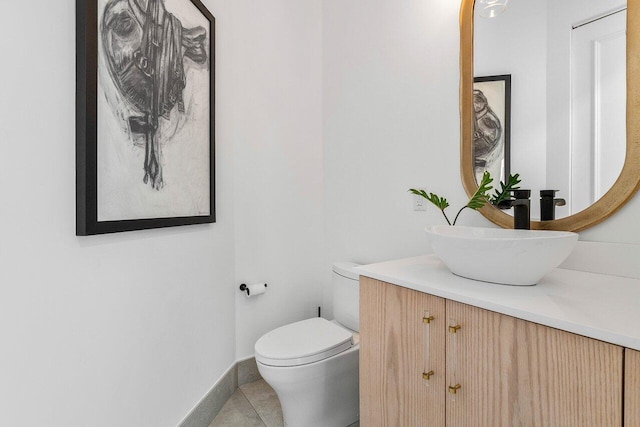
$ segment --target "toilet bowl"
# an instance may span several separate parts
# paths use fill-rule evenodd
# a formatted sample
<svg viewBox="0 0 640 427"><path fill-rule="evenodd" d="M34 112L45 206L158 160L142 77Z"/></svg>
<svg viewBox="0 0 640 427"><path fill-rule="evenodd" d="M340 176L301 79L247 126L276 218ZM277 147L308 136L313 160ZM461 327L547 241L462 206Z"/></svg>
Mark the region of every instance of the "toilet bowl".
<svg viewBox="0 0 640 427"><path fill-rule="evenodd" d="M336 263L333 267L334 320L330 321L322 318L313 318L286 325L266 333L255 343L255 356L259 371L263 378L276 391L281 403L285 426L292 427L345 427L359 420L359 358L358 275L353 269L358 264L348 263Z"/></svg>

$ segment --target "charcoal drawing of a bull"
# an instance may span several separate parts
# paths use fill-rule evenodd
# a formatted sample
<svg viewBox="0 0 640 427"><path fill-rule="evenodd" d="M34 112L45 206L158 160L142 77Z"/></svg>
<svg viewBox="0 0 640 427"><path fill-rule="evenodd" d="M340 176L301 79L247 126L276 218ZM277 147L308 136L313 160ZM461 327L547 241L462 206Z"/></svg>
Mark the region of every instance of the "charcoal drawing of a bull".
<svg viewBox="0 0 640 427"><path fill-rule="evenodd" d="M207 33L204 27L185 28L180 20L166 10L164 0L108 0L105 6L100 26L103 52L108 73L120 96L127 105L127 112L134 112L125 118L132 139L139 138L144 142L145 156L142 181L158 191L164 186L161 159L162 143L172 137L171 132L159 133L161 121L169 121L171 114L186 115L183 93L187 83L184 62L189 61L204 68L208 66ZM119 108L115 105L111 105L115 109Z"/></svg>

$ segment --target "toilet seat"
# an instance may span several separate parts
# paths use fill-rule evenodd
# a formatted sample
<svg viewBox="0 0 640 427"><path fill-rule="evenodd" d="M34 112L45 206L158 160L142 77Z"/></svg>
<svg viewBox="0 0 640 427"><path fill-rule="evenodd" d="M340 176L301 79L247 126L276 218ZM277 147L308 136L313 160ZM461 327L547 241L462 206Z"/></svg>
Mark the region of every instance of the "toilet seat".
<svg viewBox="0 0 640 427"><path fill-rule="evenodd" d="M334 323L322 318L313 318L289 324L273 330L261 337L255 344L255 353L256 361L265 365L282 367L303 365L326 359L342 352L350 348L354 345L353 333Z"/></svg>

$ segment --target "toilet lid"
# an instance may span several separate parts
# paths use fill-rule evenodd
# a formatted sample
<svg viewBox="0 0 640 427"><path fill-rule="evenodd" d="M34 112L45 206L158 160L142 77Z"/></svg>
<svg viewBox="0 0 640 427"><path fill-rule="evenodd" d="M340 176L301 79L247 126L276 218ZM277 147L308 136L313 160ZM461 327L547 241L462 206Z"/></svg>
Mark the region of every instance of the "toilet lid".
<svg viewBox="0 0 640 427"><path fill-rule="evenodd" d="M261 337L255 344L256 360L263 364L273 366L296 366L311 363L325 359L344 351L353 346L353 333L323 318L312 318L306 320L286 325L269 332Z"/></svg>

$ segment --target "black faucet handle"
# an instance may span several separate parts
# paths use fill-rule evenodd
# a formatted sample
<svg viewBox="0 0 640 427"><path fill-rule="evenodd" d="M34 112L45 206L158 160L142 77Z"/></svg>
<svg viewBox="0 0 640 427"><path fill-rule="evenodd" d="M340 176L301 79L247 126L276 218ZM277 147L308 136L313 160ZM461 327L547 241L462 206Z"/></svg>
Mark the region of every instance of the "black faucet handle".
<svg viewBox="0 0 640 427"><path fill-rule="evenodd" d="M513 197L516 199L529 199L531 196L531 190L527 189L510 189L512 190L508 190L513 193Z"/></svg>
<svg viewBox="0 0 640 427"><path fill-rule="evenodd" d="M560 191L558 190L540 190L540 194L541 200L544 199L553 199L554 205L557 206L562 206L566 205L566 200L562 198L555 198L555 194Z"/></svg>
<svg viewBox="0 0 640 427"><path fill-rule="evenodd" d="M547 221L555 219L555 206L562 206L566 205L565 199L559 198L555 198L555 194L559 191L557 190L540 190L540 216L541 221Z"/></svg>

